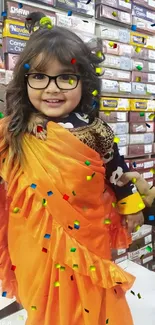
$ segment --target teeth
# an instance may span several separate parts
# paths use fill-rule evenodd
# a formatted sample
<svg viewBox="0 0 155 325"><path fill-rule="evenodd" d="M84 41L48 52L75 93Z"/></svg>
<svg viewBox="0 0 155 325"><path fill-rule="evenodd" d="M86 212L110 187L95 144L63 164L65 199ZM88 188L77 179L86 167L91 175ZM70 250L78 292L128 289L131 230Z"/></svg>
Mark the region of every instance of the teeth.
<svg viewBox="0 0 155 325"><path fill-rule="evenodd" d="M59 100L48 100L48 102L55 103L59 102Z"/></svg>

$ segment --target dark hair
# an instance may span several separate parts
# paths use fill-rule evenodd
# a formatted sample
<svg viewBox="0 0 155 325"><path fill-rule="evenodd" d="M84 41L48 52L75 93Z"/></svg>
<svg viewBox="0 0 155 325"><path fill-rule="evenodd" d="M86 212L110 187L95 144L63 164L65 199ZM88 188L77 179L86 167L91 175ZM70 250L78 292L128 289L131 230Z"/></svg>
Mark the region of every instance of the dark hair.
<svg viewBox="0 0 155 325"><path fill-rule="evenodd" d="M21 155L22 149L21 143L22 139L22 135L27 131L28 120L29 121L31 113L36 110L30 102L28 98L27 89L24 76L27 71L24 66L26 63L34 66L41 71L45 70L47 64L51 57L52 56L56 57L59 61L65 65L71 65L72 58L76 58L75 68L77 68L82 77L82 97L80 103L76 109L80 112L87 114L91 117L97 116L99 105L99 95L93 97L92 93L95 89L100 93L100 81L96 73L95 68L99 63L103 61L103 58L99 58L96 54L92 52L92 43L86 45L78 36L67 29L55 26L51 29L46 28L40 29L33 33L27 43L25 48L21 54L13 72L13 78L7 87L6 96L6 103L5 114L8 118L6 119L7 123L5 130L5 137L7 145L11 146L13 154ZM43 54L42 58L37 67L35 65L36 57L41 53ZM92 108L92 103L94 99L98 103L95 108Z"/></svg>

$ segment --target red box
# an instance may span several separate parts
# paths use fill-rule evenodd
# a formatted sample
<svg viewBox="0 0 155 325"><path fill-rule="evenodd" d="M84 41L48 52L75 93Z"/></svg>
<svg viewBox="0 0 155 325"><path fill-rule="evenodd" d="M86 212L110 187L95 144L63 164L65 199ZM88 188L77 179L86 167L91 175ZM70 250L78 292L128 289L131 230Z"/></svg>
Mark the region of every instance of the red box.
<svg viewBox="0 0 155 325"><path fill-rule="evenodd" d="M129 145L128 148L128 155L131 156L139 156L151 153L153 152L153 146L152 144L146 145L141 144L139 145L135 144L137 145L132 144L134 145Z"/></svg>
<svg viewBox="0 0 155 325"><path fill-rule="evenodd" d="M154 131L154 122L147 123L143 123L144 122L140 123L130 123L129 126L129 132L132 133L153 133Z"/></svg>

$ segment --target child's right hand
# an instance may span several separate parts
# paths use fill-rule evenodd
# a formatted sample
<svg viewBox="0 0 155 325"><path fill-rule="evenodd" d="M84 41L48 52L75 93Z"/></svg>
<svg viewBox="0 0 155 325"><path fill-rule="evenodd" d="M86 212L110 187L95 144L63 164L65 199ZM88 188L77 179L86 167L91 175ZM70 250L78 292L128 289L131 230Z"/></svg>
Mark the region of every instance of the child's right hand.
<svg viewBox="0 0 155 325"><path fill-rule="evenodd" d="M28 128L27 128L29 133L34 134L37 138L42 140L46 140L47 136L47 132L46 130L43 126L45 120L41 114L33 113L32 112L30 119L28 123Z"/></svg>

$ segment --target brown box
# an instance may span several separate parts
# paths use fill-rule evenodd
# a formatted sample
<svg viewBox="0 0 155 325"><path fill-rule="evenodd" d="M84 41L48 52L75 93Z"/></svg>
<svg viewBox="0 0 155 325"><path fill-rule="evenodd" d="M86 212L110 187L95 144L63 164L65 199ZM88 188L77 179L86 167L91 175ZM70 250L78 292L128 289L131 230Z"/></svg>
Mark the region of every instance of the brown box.
<svg viewBox="0 0 155 325"><path fill-rule="evenodd" d="M138 145L132 144L134 145L129 145L128 148L128 155L131 156L139 156L151 153L153 152L153 145L151 144L147 145L143 145L143 144Z"/></svg>
<svg viewBox="0 0 155 325"><path fill-rule="evenodd" d="M133 252L141 248L142 248L148 244L148 247L151 242L152 244L152 232L151 232L145 236L134 241L132 243L129 247L128 250L128 252Z"/></svg>
<svg viewBox="0 0 155 325"><path fill-rule="evenodd" d="M136 123L142 123L146 121L147 123L148 121L148 125L150 123L150 119L149 116L153 113L149 112L144 113L144 115L139 114L144 111L144 109L140 109L142 110L138 112L130 111L129 114L129 122Z"/></svg>
<svg viewBox="0 0 155 325"><path fill-rule="evenodd" d="M106 113L108 112L103 111L99 111L99 117L104 121L108 123L123 122L127 122L128 120L128 112L119 112L113 111L109 112L109 114Z"/></svg>
<svg viewBox="0 0 155 325"><path fill-rule="evenodd" d="M155 74L151 73L147 73L135 71L133 71L132 74L132 81L135 82L150 83L155 83Z"/></svg>
<svg viewBox="0 0 155 325"><path fill-rule="evenodd" d="M19 4L13 1L7 1L7 18L9 18L17 20L24 21L25 23L25 18L31 13L35 11L35 8L32 6L27 5L23 4L21 9L20 7L19 9ZM45 10L39 7L39 5L38 4L36 12L41 12L48 16L48 17L52 18L53 23L54 22L56 21L56 17L55 12Z"/></svg>
<svg viewBox="0 0 155 325"><path fill-rule="evenodd" d="M148 269L155 272L155 260L154 259L148 263Z"/></svg>
<svg viewBox="0 0 155 325"><path fill-rule="evenodd" d="M148 124L150 126L148 127L146 123L130 123L129 126L129 132L132 133L149 133L149 132L153 133L154 131L154 122L152 122Z"/></svg>
<svg viewBox="0 0 155 325"><path fill-rule="evenodd" d="M129 4L127 1L123 0L122 1L116 0L96 0L96 6L103 4L104 5L109 6L113 8L119 9L123 11L131 13L132 9L132 5L130 1Z"/></svg>
<svg viewBox="0 0 155 325"><path fill-rule="evenodd" d="M154 159L152 158L150 159L138 159L130 160L130 169L133 170L137 171L144 170L144 171L149 168L150 168L150 169L154 167Z"/></svg>
<svg viewBox="0 0 155 325"><path fill-rule="evenodd" d="M129 13L121 11L117 9L111 8L101 4L102 5L97 6L96 11L96 18L104 21L106 19L121 23L128 25L131 25L132 21L132 15Z"/></svg>
<svg viewBox="0 0 155 325"><path fill-rule="evenodd" d="M14 68L19 58L19 55L17 54L9 54L9 53L5 55L5 69L8 70L12 70L10 71L14 70Z"/></svg>

